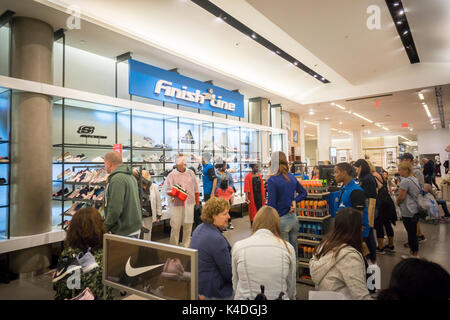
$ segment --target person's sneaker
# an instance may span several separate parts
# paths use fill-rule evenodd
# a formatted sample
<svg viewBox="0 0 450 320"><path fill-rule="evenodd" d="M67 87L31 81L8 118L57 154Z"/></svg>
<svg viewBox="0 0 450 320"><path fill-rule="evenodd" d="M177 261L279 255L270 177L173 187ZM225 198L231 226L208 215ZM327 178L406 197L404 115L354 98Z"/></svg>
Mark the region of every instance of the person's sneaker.
<svg viewBox="0 0 450 320"><path fill-rule="evenodd" d="M90 247L86 253L80 252L77 257L78 264L82 267L82 269L83 273L87 273L97 268L98 266L93 255L92 255L90 251Z"/></svg>
<svg viewBox="0 0 450 320"><path fill-rule="evenodd" d="M383 249L388 253L395 253L396 251L395 252L395 248L394 246L390 246L386 245Z"/></svg>
<svg viewBox="0 0 450 320"><path fill-rule="evenodd" d="M424 235L420 235L422 236L418 236L418 239L419 243L425 242L427 240Z"/></svg>
<svg viewBox="0 0 450 320"><path fill-rule="evenodd" d="M234 228L234 226L230 223L229 223L227 228L230 230L233 230Z"/></svg>
<svg viewBox="0 0 450 320"><path fill-rule="evenodd" d="M386 252L385 253L384 248L381 248L381 249L377 247L376 249L376 253L379 254L384 255Z"/></svg>
<svg viewBox="0 0 450 320"><path fill-rule="evenodd" d="M83 268L78 263L77 259L74 257L64 256L60 261L57 266L57 268L53 276L52 282L54 283L58 281L74 271Z"/></svg>

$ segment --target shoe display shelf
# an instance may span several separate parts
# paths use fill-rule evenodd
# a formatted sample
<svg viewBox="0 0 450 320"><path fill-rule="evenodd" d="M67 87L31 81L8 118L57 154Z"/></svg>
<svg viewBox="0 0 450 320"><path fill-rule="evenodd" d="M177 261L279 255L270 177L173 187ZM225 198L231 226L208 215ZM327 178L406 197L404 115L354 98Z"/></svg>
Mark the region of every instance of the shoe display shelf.
<svg viewBox="0 0 450 320"><path fill-rule="evenodd" d="M297 209L297 216L299 221L298 246L298 271L297 282L314 286L314 282L310 279L309 268L309 261L312 257L312 251L332 228L332 221L327 201L326 199L330 193L325 189L320 190L320 193L308 193L306 200L299 203ZM319 203L321 207L319 209Z"/></svg>

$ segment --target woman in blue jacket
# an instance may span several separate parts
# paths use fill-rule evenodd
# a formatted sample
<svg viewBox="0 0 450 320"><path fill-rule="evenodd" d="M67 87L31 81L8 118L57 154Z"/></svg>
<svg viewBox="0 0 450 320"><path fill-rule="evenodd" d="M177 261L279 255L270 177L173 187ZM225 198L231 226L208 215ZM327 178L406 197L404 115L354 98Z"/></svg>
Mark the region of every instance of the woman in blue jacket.
<svg viewBox="0 0 450 320"><path fill-rule="evenodd" d="M275 174L268 179L268 205L276 209L280 217L281 231L281 235L284 240L292 244L293 248L297 248L297 241L299 225L295 211L296 203L304 200L307 196L307 192L301 185L294 175L288 172L288 162L286 156L283 152L279 151L272 154L271 165L271 171ZM295 250L296 256L298 255L298 250ZM298 196L294 196L296 192Z"/></svg>
<svg viewBox="0 0 450 320"><path fill-rule="evenodd" d="M228 226L229 212L230 207L229 202L222 198L215 197L208 200L203 207L201 215L202 224L197 227L192 235L190 248L198 250L198 286L199 298L209 300L213 299L228 300L233 300L232 272L231 259L231 246L223 235L221 230Z"/></svg>

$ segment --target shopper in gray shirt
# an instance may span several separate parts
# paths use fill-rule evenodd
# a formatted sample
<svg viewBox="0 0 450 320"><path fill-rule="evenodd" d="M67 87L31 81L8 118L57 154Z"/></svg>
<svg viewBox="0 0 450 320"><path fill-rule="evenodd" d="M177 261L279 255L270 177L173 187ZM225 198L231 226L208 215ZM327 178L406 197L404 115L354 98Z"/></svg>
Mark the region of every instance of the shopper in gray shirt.
<svg viewBox="0 0 450 320"><path fill-rule="evenodd" d="M413 175L413 168L410 162L403 161L399 164L398 169L399 173L402 178L399 187L399 193L396 201L400 208L402 217L402 221L408 234L408 243L411 255L402 255L402 258L418 257L418 241L417 232L418 212L419 210L417 202L418 196L420 192L419 182Z"/></svg>

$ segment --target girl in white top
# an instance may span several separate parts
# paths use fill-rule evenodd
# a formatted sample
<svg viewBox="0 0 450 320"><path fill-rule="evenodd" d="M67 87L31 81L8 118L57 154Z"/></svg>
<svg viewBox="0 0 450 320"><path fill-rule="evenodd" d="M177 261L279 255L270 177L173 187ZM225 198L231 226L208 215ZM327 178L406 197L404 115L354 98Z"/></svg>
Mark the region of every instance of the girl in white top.
<svg viewBox="0 0 450 320"><path fill-rule="evenodd" d="M268 300L273 300L278 298L283 291L284 294L283 299L296 300L296 258L294 250L291 244L281 239L280 223L280 219L276 210L272 207L264 206L257 213L252 226L252 235L248 238L237 242L232 249L232 277L233 287L235 294L235 300L243 300L247 299L254 300L257 295L261 292L261 284L265 287L265 294Z"/></svg>

